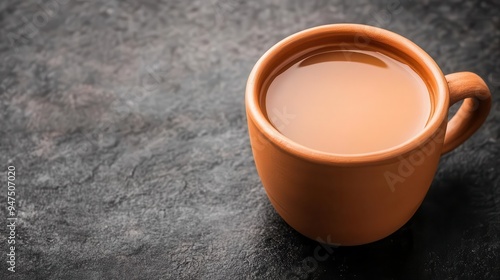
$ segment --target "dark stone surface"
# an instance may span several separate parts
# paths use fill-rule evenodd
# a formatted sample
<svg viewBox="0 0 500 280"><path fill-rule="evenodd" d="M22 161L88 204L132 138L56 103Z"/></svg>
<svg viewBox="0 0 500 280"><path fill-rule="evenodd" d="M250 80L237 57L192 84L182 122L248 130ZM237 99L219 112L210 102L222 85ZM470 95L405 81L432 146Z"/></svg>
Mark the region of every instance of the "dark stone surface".
<svg viewBox="0 0 500 280"><path fill-rule="evenodd" d="M497 0L461 1L263 1L224 0L196 1L25 1L3 0L0 4L0 156L1 176L0 279L281 279L289 277L295 279L500 279L500 24L500 4ZM434 57L445 73L468 70L483 76L492 90L494 104L487 122L468 142L444 158L426 200L410 222L390 237L372 244L356 247L326 249L297 233L283 222L270 205L255 170L247 135L243 98L246 79L254 63L272 45L289 34L313 26L339 22L367 23L392 30L414 41ZM15 275L7 271L6 171L9 164L16 166L17 200L17 262ZM314 258L316 247L327 256L323 259Z"/></svg>

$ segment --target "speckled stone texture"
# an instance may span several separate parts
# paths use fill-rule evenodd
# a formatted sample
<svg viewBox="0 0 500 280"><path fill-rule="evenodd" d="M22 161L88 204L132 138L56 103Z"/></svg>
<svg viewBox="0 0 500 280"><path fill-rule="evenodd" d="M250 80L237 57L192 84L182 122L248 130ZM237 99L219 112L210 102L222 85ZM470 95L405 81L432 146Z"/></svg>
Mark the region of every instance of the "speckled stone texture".
<svg viewBox="0 0 500 280"><path fill-rule="evenodd" d="M65 0L29 1L1 0L0 5L0 199L2 222L0 229L0 279L381 279L500 279L500 2L495 0L473 1L253 1L231 0L186 1L76 1ZM342 21L376 25L396 32L414 41L429 53L446 73L469 70L485 78L492 91L494 104L486 124L468 142L442 159L439 170L424 203L410 222L393 235L376 243L357 247L325 248L297 233L282 220L269 203L255 169L248 138L244 110L244 86L252 66L267 49L286 36L309 27ZM16 166L18 222L17 231L17 261L15 274L7 272L6 171L9 164Z"/></svg>

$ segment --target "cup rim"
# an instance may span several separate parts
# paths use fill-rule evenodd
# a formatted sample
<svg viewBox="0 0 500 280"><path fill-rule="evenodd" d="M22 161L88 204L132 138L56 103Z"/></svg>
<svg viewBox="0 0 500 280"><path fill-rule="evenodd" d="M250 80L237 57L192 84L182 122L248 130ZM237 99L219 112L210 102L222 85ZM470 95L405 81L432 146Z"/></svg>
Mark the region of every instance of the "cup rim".
<svg viewBox="0 0 500 280"><path fill-rule="evenodd" d="M393 159L411 152L430 140L447 117L449 102L447 82L438 65L427 53L410 40L396 33L380 28L367 25L343 23L318 26L307 29L291 35L280 41L270 48L257 62L251 72L247 81L245 99L247 114L247 118L253 120L258 130L272 143L291 155L317 163L339 165L353 165L377 163ZM349 154L339 154L326 152L310 148L295 142L282 134L272 125L262 112L260 104L260 84L256 80L265 68L270 66L270 59L276 55L284 47L305 38L311 38L330 33L341 33L356 36L361 34L377 41L381 41L416 59L420 67L424 67L427 72L433 75L422 78L435 84L435 94L434 110L425 128L415 136L400 144L390 148L369 153Z"/></svg>

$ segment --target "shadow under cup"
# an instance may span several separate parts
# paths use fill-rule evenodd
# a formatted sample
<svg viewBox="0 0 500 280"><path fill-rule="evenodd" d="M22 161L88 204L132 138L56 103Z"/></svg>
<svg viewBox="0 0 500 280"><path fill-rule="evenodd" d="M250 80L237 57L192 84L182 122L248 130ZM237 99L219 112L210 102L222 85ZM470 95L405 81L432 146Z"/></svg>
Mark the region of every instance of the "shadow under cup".
<svg viewBox="0 0 500 280"><path fill-rule="evenodd" d="M273 207L288 224L307 237L326 243L340 245L357 245L372 242L388 236L402 226L411 218L422 202L434 177L441 153L447 122L449 100L447 83L441 71L432 58L412 42L401 36L385 30L363 25L341 24L316 27L295 34L281 41L264 54L252 70L247 84L245 101L250 139L257 170ZM323 50L361 50L376 51L408 65L420 76L427 86L431 103L430 115L426 127L416 136L401 144L385 150L362 154L332 154L308 148L290 140L279 132L268 120L264 106L266 88L272 79L293 62Z"/></svg>

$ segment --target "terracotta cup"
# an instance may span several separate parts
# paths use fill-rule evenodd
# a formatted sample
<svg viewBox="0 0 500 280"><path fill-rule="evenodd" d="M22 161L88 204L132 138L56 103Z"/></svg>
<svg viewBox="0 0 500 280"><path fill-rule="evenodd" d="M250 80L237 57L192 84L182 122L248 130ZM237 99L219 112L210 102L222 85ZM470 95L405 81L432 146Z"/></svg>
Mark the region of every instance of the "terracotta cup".
<svg viewBox="0 0 500 280"><path fill-rule="evenodd" d="M252 149L258 173L271 203L283 219L292 227L307 237L326 243L340 245L359 245L379 240L393 233L407 222L420 206L431 184L441 156L457 147L473 134L485 120L490 110L491 100L489 89L483 80L475 74L468 72L455 73L445 76L432 58L415 44L400 35L375 27L353 24L336 24L316 27L289 36L272 47L258 60L248 79L245 98L248 126ZM380 152L350 155L326 153L303 146L290 140L273 127L262 110L263 84L290 60L325 47L349 50L375 50L410 65L427 83L432 106L431 113L427 126L416 136L402 144ZM461 100L465 100L455 115L448 123L448 111L450 106Z"/></svg>

